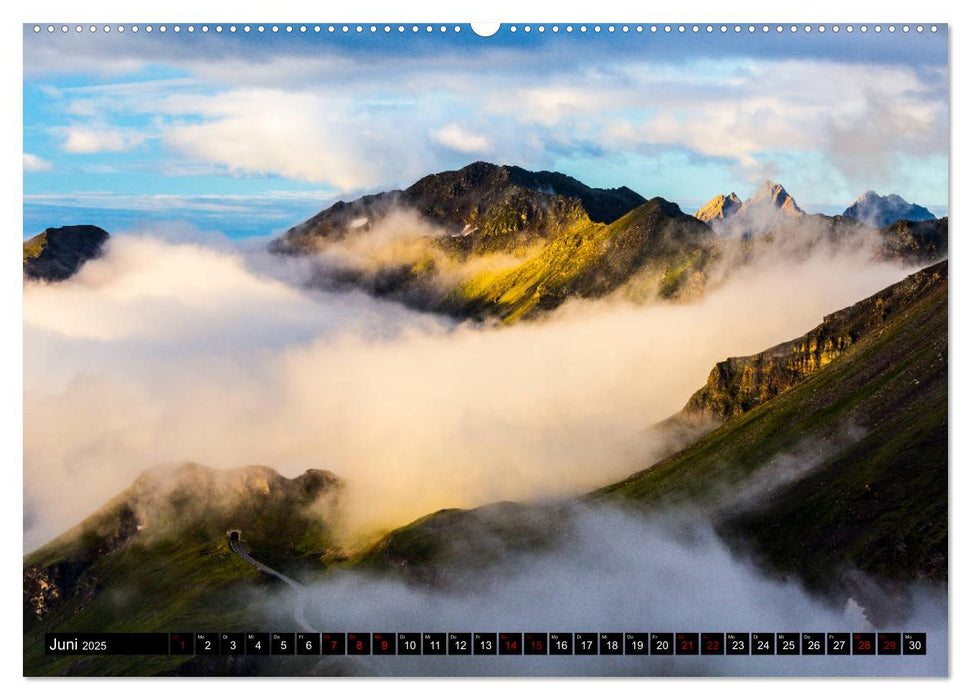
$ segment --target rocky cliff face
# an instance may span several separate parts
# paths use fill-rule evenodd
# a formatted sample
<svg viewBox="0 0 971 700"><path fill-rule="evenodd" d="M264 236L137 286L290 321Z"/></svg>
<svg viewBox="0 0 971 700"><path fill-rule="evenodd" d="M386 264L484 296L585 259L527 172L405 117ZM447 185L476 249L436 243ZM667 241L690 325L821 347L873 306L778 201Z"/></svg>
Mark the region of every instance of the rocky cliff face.
<svg viewBox="0 0 971 700"><path fill-rule="evenodd" d="M70 277L87 261L100 256L104 245L109 238L109 234L98 226L79 225L48 229L23 243L23 271L26 278L50 281L61 281Z"/></svg>
<svg viewBox="0 0 971 700"><path fill-rule="evenodd" d="M946 279L946 261L909 276L904 280L850 307L826 316L821 324L805 335L751 356L731 358L717 364L712 370L705 385L690 398L683 411L688 414L701 414L721 421L740 415L790 389L831 362L868 334L877 331L893 319L898 312L905 309Z"/></svg>
<svg viewBox="0 0 971 700"><path fill-rule="evenodd" d="M863 194L849 207L843 212L844 216L852 217L869 225L878 228L887 227L901 220L914 222L935 219L934 215L927 209L919 205L908 202L896 194L881 196L873 191L868 191Z"/></svg>

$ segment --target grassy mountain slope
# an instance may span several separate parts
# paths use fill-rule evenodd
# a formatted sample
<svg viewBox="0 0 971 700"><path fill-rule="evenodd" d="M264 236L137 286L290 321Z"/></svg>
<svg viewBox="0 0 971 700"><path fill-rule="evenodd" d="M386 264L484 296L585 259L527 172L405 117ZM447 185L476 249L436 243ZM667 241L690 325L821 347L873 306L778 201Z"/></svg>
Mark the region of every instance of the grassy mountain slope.
<svg viewBox="0 0 971 700"><path fill-rule="evenodd" d="M512 321L555 308L570 297L595 298L605 296L626 285L639 289L644 296L655 293L666 299L698 294L704 285L706 266L716 257L714 236L707 226L682 213L678 206L656 197L609 225L580 224L558 232L538 254L512 269L481 273L461 284L446 298L443 307L459 315L476 317L490 313Z"/></svg>
<svg viewBox="0 0 971 700"><path fill-rule="evenodd" d="M596 493L593 499L621 499L653 507L665 502L691 501L720 512L723 534L747 543L769 567L797 573L811 585L824 586L835 571L851 567L892 579L946 579L947 538L947 261L924 270L840 314L850 317L861 306L880 309L882 299L908 300L887 314L886 321L820 369L777 396L729 420L691 446L648 469ZM759 475L771 475L784 455L809 468L804 475L786 478L761 496L758 503L736 501L741 491Z"/></svg>
<svg viewBox="0 0 971 700"><path fill-rule="evenodd" d="M413 583L435 586L473 587L483 570L510 559L543 551L569 540L572 522L567 504L527 505L510 502L501 502L469 510L447 509L433 513L391 532L355 559L353 565L370 572L393 572Z"/></svg>
<svg viewBox="0 0 971 700"><path fill-rule="evenodd" d="M86 659L46 657L41 651L45 631L247 631L266 629L269 622L290 630L294 623L288 616L275 620L258 606L259 589L276 590L280 584L247 564L229 550L225 531L239 528L254 557L285 573L308 567L319 569L323 560L332 554L333 541L329 527L341 485L334 475L314 469L288 480L267 467L216 470L189 464L172 471L159 469L143 473L131 486L77 526L24 559L24 614L25 672L34 675L69 673L80 663L87 673L172 673L186 660L175 657L119 657Z"/></svg>

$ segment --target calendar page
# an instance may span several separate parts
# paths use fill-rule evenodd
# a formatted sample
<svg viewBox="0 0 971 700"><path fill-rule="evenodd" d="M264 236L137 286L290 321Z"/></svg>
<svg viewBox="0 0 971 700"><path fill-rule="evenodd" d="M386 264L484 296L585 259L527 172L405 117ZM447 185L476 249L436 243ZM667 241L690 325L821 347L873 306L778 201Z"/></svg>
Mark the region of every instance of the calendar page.
<svg viewBox="0 0 971 700"><path fill-rule="evenodd" d="M948 360L949 72L947 24L357 23L100 23L23 25L23 673L27 676L948 676Z"/></svg>

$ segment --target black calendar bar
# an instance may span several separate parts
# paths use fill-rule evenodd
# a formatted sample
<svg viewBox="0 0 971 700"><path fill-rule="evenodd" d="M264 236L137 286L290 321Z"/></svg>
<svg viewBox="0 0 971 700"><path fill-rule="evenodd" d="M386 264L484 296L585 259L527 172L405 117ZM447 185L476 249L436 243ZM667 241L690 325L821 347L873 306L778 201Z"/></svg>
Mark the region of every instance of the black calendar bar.
<svg viewBox="0 0 971 700"><path fill-rule="evenodd" d="M636 656L735 655L755 656L764 655L885 657L927 654L927 633L907 632L826 633L818 632L695 633L679 632L511 632L493 633L447 632L261 633L174 632L170 633L49 633L45 635L45 653L49 655L140 655L340 655L395 656L399 655L508 656L548 655L553 656L598 655Z"/></svg>
<svg viewBox="0 0 971 700"><path fill-rule="evenodd" d="M166 655L170 653L169 644L170 634L166 633L46 633L44 642L46 655Z"/></svg>

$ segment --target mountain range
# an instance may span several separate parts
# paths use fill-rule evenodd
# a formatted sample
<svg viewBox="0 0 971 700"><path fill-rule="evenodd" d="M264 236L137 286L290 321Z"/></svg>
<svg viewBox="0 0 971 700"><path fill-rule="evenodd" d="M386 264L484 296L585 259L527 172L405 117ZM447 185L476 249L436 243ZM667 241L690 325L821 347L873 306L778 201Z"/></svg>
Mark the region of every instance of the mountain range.
<svg viewBox="0 0 971 700"><path fill-rule="evenodd" d="M719 232L730 230L747 235L759 235L768 233L789 223L787 219L797 218L806 214L782 185L771 181L765 181L752 197L742 202L733 191L728 195L717 195L695 213L695 217L710 224Z"/></svg>
<svg viewBox="0 0 971 700"><path fill-rule="evenodd" d="M626 187L608 190L591 188L560 173L534 173L515 167L478 162L461 169L429 175L403 191L388 192L337 203L282 235L270 247L279 254L323 254L334 266L334 252L377 229L396 212L411 211L431 230L407 256L362 269L351 264L320 277L326 285L338 280L422 309L474 320L494 318L507 322L538 317L571 299L616 296L639 301L650 299L685 300L703 295L720 260L744 260L750 251L745 241L754 236L760 240L795 239L808 248L823 242L875 237L874 256L912 263L928 263L947 254L947 218L920 228L902 224L875 229L849 216L807 215L780 184L766 181L752 197L742 203L734 193L716 197L690 217L675 204L658 197L647 200Z"/></svg>
<svg viewBox="0 0 971 700"><path fill-rule="evenodd" d="M927 219L928 211L893 196L884 199L867 192L840 217L805 213L781 184L767 181L744 203L734 193L717 196L691 216L659 196L648 200L625 186L613 189L592 188L565 174L477 162L458 170L427 175L406 189L368 195L349 202L340 201L283 234L269 245L276 254L309 256L322 265L312 284L324 287L352 287L420 309L478 321L496 319L506 323L539 317L572 299L592 299L613 296L639 302L655 299L681 301L698 298L725 276L724 261L743 266L757 250L777 242L796 243L803 252L823 243L868 240L875 257L913 264L929 263L947 255L948 219ZM24 243L24 273L27 278L59 281L73 274L85 261L100 255L109 234L93 225L50 229ZM901 219L875 229L850 214L887 221L897 215L918 217L920 221Z"/></svg>
<svg viewBox="0 0 971 700"><path fill-rule="evenodd" d="M554 172L531 172L515 166L499 166L477 161L459 170L428 175L407 188L366 196L350 202L340 201L303 223L290 229L272 244L277 252L301 252L318 248L322 242L337 240L355 232L369 230L396 209L405 208L416 211L432 225L441 229L443 241L452 251L470 254L514 251L580 222L610 223L647 200L626 187L614 189L591 188L568 176Z"/></svg>

